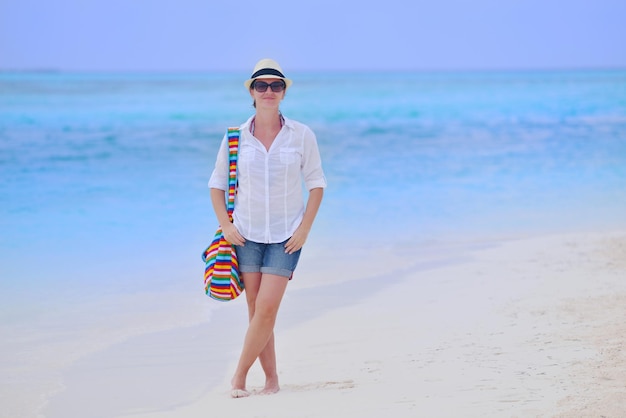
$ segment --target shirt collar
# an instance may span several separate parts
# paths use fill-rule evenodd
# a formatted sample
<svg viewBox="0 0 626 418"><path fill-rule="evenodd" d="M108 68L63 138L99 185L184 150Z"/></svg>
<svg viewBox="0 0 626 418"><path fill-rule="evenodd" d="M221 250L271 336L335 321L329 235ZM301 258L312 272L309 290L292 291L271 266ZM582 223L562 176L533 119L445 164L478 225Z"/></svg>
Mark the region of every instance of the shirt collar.
<svg viewBox="0 0 626 418"><path fill-rule="evenodd" d="M284 126L285 126L290 129L295 129L295 126L294 121L288 118L283 115L284 122Z"/></svg>
<svg viewBox="0 0 626 418"><path fill-rule="evenodd" d="M247 121L243 123L240 127L240 131L250 131L250 126L255 116L256 115L253 115L249 117ZM294 121L281 114L283 117L284 122L284 126L292 130L296 127L295 126Z"/></svg>

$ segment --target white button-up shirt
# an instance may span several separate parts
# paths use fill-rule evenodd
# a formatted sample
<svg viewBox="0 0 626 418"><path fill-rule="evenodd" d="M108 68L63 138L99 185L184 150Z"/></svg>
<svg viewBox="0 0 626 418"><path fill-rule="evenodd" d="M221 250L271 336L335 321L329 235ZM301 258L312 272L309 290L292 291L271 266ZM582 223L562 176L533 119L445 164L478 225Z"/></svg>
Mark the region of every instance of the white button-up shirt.
<svg viewBox="0 0 626 418"><path fill-rule="evenodd" d="M233 223L244 238L251 241L262 243L278 243L290 238L302 221L305 207L302 185L303 180L308 191L314 188L325 188L327 184L322 168L316 137L309 127L296 121L284 118L285 123L273 142L269 150L249 131L253 116L240 127L240 134L237 177L238 185L233 216ZM218 152L215 167L208 183L209 187L228 191L228 141L225 135Z"/></svg>

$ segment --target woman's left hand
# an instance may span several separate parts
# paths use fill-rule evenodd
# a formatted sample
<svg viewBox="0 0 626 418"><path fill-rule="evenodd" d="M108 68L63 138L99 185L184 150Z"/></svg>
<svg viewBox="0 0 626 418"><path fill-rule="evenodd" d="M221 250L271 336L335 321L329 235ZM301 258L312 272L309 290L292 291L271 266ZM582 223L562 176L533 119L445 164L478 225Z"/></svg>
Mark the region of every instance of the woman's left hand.
<svg viewBox="0 0 626 418"><path fill-rule="evenodd" d="M314 188L309 191L309 197L302 221L292 236L285 245L285 252L289 254L295 253L302 248L307 238L323 196L323 188Z"/></svg>
<svg viewBox="0 0 626 418"><path fill-rule="evenodd" d="M302 248L307 238L309 231L301 225L297 229L292 236L285 245L285 252L289 254L296 252Z"/></svg>

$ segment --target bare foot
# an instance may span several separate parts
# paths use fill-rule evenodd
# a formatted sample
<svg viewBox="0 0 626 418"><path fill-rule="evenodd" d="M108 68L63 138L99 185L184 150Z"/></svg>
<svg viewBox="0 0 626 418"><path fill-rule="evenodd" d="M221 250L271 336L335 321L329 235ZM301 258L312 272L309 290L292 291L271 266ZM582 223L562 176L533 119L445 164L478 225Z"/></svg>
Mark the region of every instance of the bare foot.
<svg viewBox="0 0 626 418"><path fill-rule="evenodd" d="M250 393L244 389L232 389L231 392L231 397L234 398L241 398L250 396Z"/></svg>
<svg viewBox="0 0 626 418"><path fill-rule="evenodd" d="M241 398L250 396L250 393L246 390L245 385L245 378L244 380L236 379L234 376L231 382L232 386L231 393L231 397L234 398Z"/></svg>
<svg viewBox="0 0 626 418"><path fill-rule="evenodd" d="M278 378L276 377L277 378L266 379L266 383L264 388L260 393L259 391L259 395L268 395L277 393L280 389L278 382Z"/></svg>

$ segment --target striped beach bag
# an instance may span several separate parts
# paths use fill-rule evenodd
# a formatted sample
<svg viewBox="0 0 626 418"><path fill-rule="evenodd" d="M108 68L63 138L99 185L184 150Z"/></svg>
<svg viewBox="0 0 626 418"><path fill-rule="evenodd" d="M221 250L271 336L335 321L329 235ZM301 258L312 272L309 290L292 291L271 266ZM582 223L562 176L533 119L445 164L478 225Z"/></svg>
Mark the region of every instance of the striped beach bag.
<svg viewBox="0 0 626 418"><path fill-rule="evenodd" d="M232 300L239 296L244 290L244 285L239 275L237 255L234 246L225 239L220 225L212 242L202 255L202 259L205 264L204 282L206 294L212 298L221 301L227 301ZM227 203L227 211L231 222L234 208L234 204L237 182L237 165L239 138L239 128L228 128L229 162L229 177Z"/></svg>

